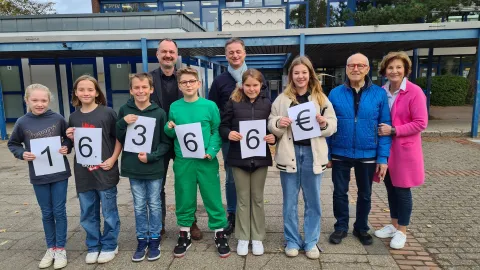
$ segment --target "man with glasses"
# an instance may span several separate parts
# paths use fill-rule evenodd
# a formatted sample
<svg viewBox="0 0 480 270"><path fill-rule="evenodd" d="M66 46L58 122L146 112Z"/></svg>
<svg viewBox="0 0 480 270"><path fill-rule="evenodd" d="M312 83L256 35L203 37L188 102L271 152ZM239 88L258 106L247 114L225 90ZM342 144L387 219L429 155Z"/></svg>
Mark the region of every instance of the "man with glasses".
<svg viewBox="0 0 480 270"><path fill-rule="evenodd" d="M328 167L332 167L332 178L334 186L333 199L333 208L336 221L334 227L335 231L330 235L329 241L334 244L339 244L347 235L349 227L349 206L348 193L351 167L354 168L357 187L356 220L353 226L353 234L364 245L370 245L374 241L369 233L368 218L371 207L371 197L372 183L375 173L381 180L385 176L392 138L388 136L377 136L378 125L383 122L391 125L391 121L387 95L381 87L374 85L367 75L370 69L368 59L365 55L358 53L347 58L346 73L348 78L344 84L335 88L330 92L329 97L337 116L337 133L327 139L329 146L329 162Z"/></svg>
<svg viewBox="0 0 480 270"><path fill-rule="evenodd" d="M208 98L216 103L221 113L223 112L226 103L237 86L241 86L243 73L248 69L245 62L246 54L245 45L242 39L238 38L230 38L225 45L225 50L226 58L229 64L228 70L215 78L210 89ZM235 226L235 220L237 200L236 195L236 191L232 168L228 165L226 161L228 154L230 142L228 141L222 143L222 153L224 160L224 166L226 174L225 187L228 217L230 232ZM260 91L264 91L267 97L270 97L265 79L264 80Z"/></svg>
<svg viewBox="0 0 480 270"><path fill-rule="evenodd" d="M165 111L168 117L171 104L177 100L184 97L178 87L178 84L175 72L175 68L178 58L178 48L175 41L167 38L160 41L158 47L156 54L160 67L151 72L154 84L154 91L150 98L153 101ZM173 143L172 140L172 146L167 154L164 155L164 177L161 190L162 216L162 225L161 235L164 235L165 231L166 202L165 197L165 184L167 177L168 166L171 159L175 158ZM195 221L192 225L191 230L191 235L193 239L198 240L202 239L202 234Z"/></svg>

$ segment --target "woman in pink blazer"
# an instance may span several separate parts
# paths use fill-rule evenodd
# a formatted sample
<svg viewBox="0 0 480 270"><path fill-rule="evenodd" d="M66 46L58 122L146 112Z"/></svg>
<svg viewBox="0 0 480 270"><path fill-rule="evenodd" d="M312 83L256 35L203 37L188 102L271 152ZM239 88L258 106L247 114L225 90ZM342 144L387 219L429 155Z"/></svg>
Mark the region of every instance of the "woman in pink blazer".
<svg viewBox="0 0 480 270"><path fill-rule="evenodd" d="M422 149L421 132L427 128L428 116L426 104L426 98L421 88L413 83L409 82L407 78L411 71L412 65L408 55L404 52L391 52L385 56L380 64L380 75L388 77L388 82L383 87L387 93L392 121L392 126L380 123L379 130L379 136L392 136L392 142L388 164L388 171L384 180L387 191L391 218L391 223L374 233L379 238L391 238L390 247L396 249L400 249L404 247L406 240L406 233L412 211L412 194L410 188L423 185L425 177L423 153Z"/></svg>

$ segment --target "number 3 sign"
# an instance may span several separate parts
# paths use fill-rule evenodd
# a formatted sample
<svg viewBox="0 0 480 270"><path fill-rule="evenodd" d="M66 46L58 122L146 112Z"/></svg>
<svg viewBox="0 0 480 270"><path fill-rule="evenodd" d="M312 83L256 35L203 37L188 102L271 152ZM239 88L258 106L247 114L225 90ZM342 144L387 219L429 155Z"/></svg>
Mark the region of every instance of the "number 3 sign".
<svg viewBox="0 0 480 270"><path fill-rule="evenodd" d="M151 152L153 136L156 124L155 118L139 116L136 122L132 124L128 125L127 130L125 141L124 151L135 153L145 152L150 153Z"/></svg>
<svg viewBox="0 0 480 270"><path fill-rule="evenodd" d="M84 165L98 165L102 163L102 128L75 128L74 135L74 144L76 151L76 157L77 163Z"/></svg>
<svg viewBox="0 0 480 270"><path fill-rule="evenodd" d="M61 146L61 141L59 136L44 138L30 140L31 152L37 157L33 161L34 170L36 176L46 175L66 171L63 155L59 153Z"/></svg>
<svg viewBox="0 0 480 270"><path fill-rule="evenodd" d="M239 121L239 127L240 133L243 137L240 142L242 159L255 156L266 157L266 143L263 138L266 136L266 120L253 120L251 121Z"/></svg>
<svg viewBox="0 0 480 270"><path fill-rule="evenodd" d="M205 150L202 131L200 123L194 123L192 124L177 125L175 128L176 135L180 145L183 158L196 158L203 159L205 155Z"/></svg>

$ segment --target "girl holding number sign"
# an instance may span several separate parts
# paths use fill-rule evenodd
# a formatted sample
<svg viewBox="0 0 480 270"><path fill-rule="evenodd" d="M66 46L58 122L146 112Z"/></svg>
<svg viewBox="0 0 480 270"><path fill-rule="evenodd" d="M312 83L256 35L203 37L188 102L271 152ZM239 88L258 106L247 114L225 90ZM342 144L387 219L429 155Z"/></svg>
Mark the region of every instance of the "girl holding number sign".
<svg viewBox="0 0 480 270"><path fill-rule="evenodd" d="M230 149L226 158L232 167L235 183L237 195L237 206L235 230L235 234L238 239L237 254L243 256L248 255L248 248L250 240L252 241L252 254L261 256L264 252L263 241L266 234L265 230L264 193L264 189L268 168L272 163L271 153L267 144L266 147L266 156L261 157L259 156L242 159L240 141L246 138L248 144L252 141L258 141L257 146L260 145L259 140L263 140L270 144L275 144L276 140L274 134L269 134L262 138L254 137L245 138L240 133L240 121L259 120L266 120L270 114L271 108L271 101L261 91L261 87L263 83L263 76L257 69L247 69L242 76L242 87L234 90L230 99L226 104L225 109L222 113L222 121L220 127L220 134L224 140L230 140ZM247 147L251 148L256 145L250 146Z"/></svg>
<svg viewBox="0 0 480 270"><path fill-rule="evenodd" d="M316 245L319 239L320 231L321 208L320 195L320 184L323 172L328 162L328 149L325 137L330 136L336 132L337 120L331 103L323 92L310 60L306 57L300 56L293 60L288 72L288 84L284 92L277 97L273 104L269 118L268 129L280 140L277 144L275 158L280 174L283 196L284 235L286 242L285 254L290 257L296 257L300 249L305 250L307 257L311 259L319 259L319 251ZM303 124L310 128L309 117L298 119L289 119L288 114L289 108L308 101L313 101L316 111L316 121L320 124L321 136L308 139L295 141L291 126L292 121L297 121L297 125ZM302 240L298 226L298 196L301 187L305 203L304 224L305 239Z"/></svg>
<svg viewBox="0 0 480 270"><path fill-rule="evenodd" d="M68 183L68 179L71 175L69 163L65 155L71 152L72 144L71 140L66 137L67 124L64 118L59 114L52 111L48 108L52 95L50 91L47 87L40 84L32 84L26 88L25 95L25 100L28 112L17 120L13 131L8 143L8 147L17 159L28 161L30 180L33 186L38 203L41 209L43 225L47 244L47 251L39 264L39 268L47 268L54 263L54 269L59 269L67 266L67 260L65 248L67 232L66 199ZM49 165L53 167L52 156L63 154L64 170L59 172L43 174L41 175L37 174L34 168L33 162L40 155L47 155ZM39 152L41 153L32 153L31 146L34 140L42 138L58 137L61 142L61 148L56 152L51 151L50 146L46 146L45 150Z"/></svg>
<svg viewBox="0 0 480 270"><path fill-rule="evenodd" d="M119 173L117 160L122 148L116 137L116 124L117 116L114 110L106 106L106 100L95 78L88 75L83 75L76 80L73 87L72 105L79 108L70 115L69 122L70 127L67 131L67 136L74 142L75 128L101 128L101 138L96 138L85 136L80 139L74 162L74 170L76 187L81 209L80 223L86 232L86 244L88 249L86 264L99 263L105 263L112 260L118 252L117 242L120 226L117 204L117 185L119 181ZM101 157L102 163L85 165L77 163L77 156L80 155L84 158L90 157L94 151L89 143L95 140L101 140ZM104 217L103 235L100 230L100 206Z"/></svg>

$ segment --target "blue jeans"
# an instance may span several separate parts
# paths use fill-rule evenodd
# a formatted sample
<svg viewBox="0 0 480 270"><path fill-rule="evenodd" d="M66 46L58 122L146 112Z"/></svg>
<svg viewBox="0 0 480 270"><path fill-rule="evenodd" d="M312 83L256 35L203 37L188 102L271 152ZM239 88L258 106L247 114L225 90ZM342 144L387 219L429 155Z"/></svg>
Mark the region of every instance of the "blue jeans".
<svg viewBox="0 0 480 270"><path fill-rule="evenodd" d="M230 143L231 142L223 142L222 147L222 153L224 160L224 166L226 175L225 186L226 195L227 207L227 212L230 213L236 213L237 196L236 193L235 181L234 180L232 168L228 165L227 160Z"/></svg>
<svg viewBox="0 0 480 270"><path fill-rule="evenodd" d="M130 178L131 190L133 196L137 238L159 237L162 226L162 207L160 194L160 190L162 186L163 179L150 180L145 179L143 180Z"/></svg>
<svg viewBox="0 0 480 270"><path fill-rule="evenodd" d="M412 194L410 188L404 188L396 187L392 185L391 178L388 170L384 180L388 196L390 215L392 219L398 219L398 224L401 226L408 226L409 224L413 206Z"/></svg>
<svg viewBox="0 0 480 270"><path fill-rule="evenodd" d="M333 208L336 221L335 226L334 224L335 231L341 231L348 232L349 222L349 205L348 194L351 168L354 167L356 182L358 190L357 194L356 215L356 220L354 224L354 230L361 232L366 232L369 230L368 221L368 217L371 207L371 198L373 177L376 169L376 163L365 163L355 160L347 161L333 160L332 165L332 178L334 186L333 199Z"/></svg>
<svg viewBox="0 0 480 270"><path fill-rule="evenodd" d="M43 225L44 229L47 248L64 248L66 243L67 229L66 200L68 184L68 180L63 180L57 182L39 185L33 185L34 190L36 195L37 201L41 209Z"/></svg>
<svg viewBox="0 0 480 270"><path fill-rule="evenodd" d="M287 248L310 250L315 247L319 240L321 225L321 212L320 189L322 174L315 174L313 171L313 156L311 146L304 146L294 145L297 168L297 173L280 172L281 183L283 194L283 207L284 229L284 236L287 243ZM301 187L305 206L304 215L304 227L305 241L302 240L298 226L298 196Z"/></svg>
<svg viewBox="0 0 480 270"><path fill-rule="evenodd" d="M86 192L78 193L81 211L80 222L81 226L86 230L86 244L89 252L97 252L102 251L106 252L115 250L117 246L118 237L120 229L120 222L117 205L117 188L115 187L101 191L91 190ZM100 205L102 208L102 212L104 220L103 231L103 235L100 230L100 224L101 220L100 215Z"/></svg>

